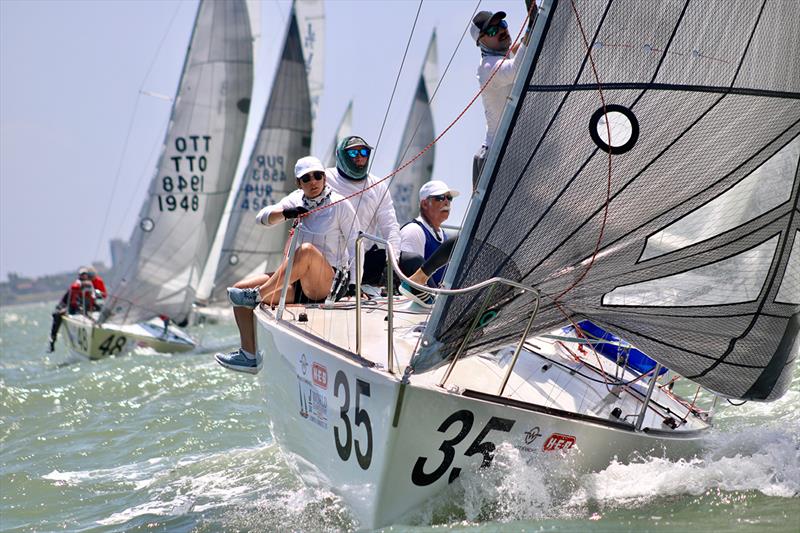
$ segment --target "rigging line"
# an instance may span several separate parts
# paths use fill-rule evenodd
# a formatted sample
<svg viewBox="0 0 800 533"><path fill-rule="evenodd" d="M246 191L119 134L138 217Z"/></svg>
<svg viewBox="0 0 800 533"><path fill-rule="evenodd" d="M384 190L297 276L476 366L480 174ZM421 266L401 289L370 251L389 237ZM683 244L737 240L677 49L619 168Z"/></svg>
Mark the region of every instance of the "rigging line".
<svg viewBox="0 0 800 533"><path fill-rule="evenodd" d="M608 166L606 199L604 207L603 217L596 244L589 263L586 268L578 278L567 288L555 297L554 301L558 301L575 287L586 277L593 266L596 258L599 252L606 226L610 202L612 177L612 154L610 149L608 152ZM608 143L611 147L612 139L610 127L610 122L607 118L606 103L599 75L579 13L575 4L575 0L571 0L571 6L577 22L590 64L592 72L596 81L598 95L601 101L604 116L606 116L606 126Z"/></svg>
<svg viewBox="0 0 800 533"><path fill-rule="evenodd" d="M179 10L181 6L178 4L175 9L159 44L153 56L143 79L138 90L135 104L131 116L123 145L123 149L115 176L110 197L104 217L94 255L96 258L99 254L100 248L102 244L106 226L108 222L115 193L118 186L122 168L127 152L129 142L141 97L144 86L150 74L173 24Z"/></svg>
<svg viewBox="0 0 800 533"><path fill-rule="evenodd" d="M518 43L527 24L531 12L524 20L516 39L503 58L498 64L485 83L480 87L478 91L467 104L464 108L436 138L411 159L405 162L397 168L373 184L363 189L324 206L316 208L299 216L306 217L320 210L329 208L333 205L345 201L362 194L366 191L375 187L387 180L412 164L436 144L439 140L443 138L467 112L478 98L492 81L497 73L509 56L511 49Z"/></svg>
<svg viewBox="0 0 800 533"><path fill-rule="evenodd" d="M374 162L374 154L378 149L396 91L397 87L414 33L423 2L425 0L420 0L412 27L397 74L392 92L386 110L376 143L369 160L365 179L368 180L372 166ZM356 223L360 206L363 196L359 196L358 203L354 206L356 215L351 222L351 226L350 231L352 231L352 226ZM362 193L371 188L366 186L367 181L365 181L364 186L360 192ZM378 204L378 210L383 202L383 196ZM382 179L372 185L376 185L384 180ZM366 230L369 226L368 225L362 229ZM373 216L377 214L377 209Z"/></svg>

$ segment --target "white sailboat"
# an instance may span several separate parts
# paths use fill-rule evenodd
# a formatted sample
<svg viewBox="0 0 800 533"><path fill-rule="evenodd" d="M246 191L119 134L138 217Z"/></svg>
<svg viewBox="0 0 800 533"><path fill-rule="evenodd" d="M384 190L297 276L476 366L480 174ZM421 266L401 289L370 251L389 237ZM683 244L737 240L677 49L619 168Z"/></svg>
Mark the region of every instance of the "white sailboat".
<svg viewBox="0 0 800 533"><path fill-rule="evenodd" d="M430 99L438 83L436 40L435 31L431 37L421 70L412 105L407 119L394 168L399 168L409 159L419 153L431 144L435 138L435 133ZM392 177L389 190L393 201L397 220L401 225L414 219L419 213L418 192L423 184L432 178L435 154L435 146L431 146L421 157Z"/></svg>
<svg viewBox="0 0 800 533"><path fill-rule="evenodd" d="M796 364L800 326L800 159L794 147L800 133L800 71L794 54L800 44L800 5L793 2L761 3L756 11L743 13L738 5L715 5L711 24L708 4L542 0L522 66L472 201L447 274L430 317L416 313L390 298L362 308L361 299L332 306L257 307L258 343L265 356L261 377L268 402L271 432L306 482L327 484L344 499L365 529L395 523L445 489L463 472L491 465L495 449L503 442L544 462L567 456L575 468L597 469L637 453L680 457L696 449L712 420L695 405L673 395L657 378L662 364L720 396L755 401L774 401L786 391ZM642 259L649 238L663 229L674 235L682 221L767 166L780 174L777 204L700 239L672 239L672 248ZM598 357L582 355L558 328L586 318L620 335L660 363L643 375ZM620 138L603 125L613 118L627 122L630 135ZM716 217L735 216L715 209Z"/></svg>
<svg viewBox="0 0 800 533"><path fill-rule="evenodd" d="M296 188L293 172L294 162L311 151L313 113L317 102L322 88L322 57L321 48L324 22L322 1L294 3L289 16L284 43L264 117L246 169L234 198L210 295L203 298L213 302L227 302L226 288L251 275L274 270L283 253L287 232L267 231L255 224L255 216L262 207L275 203Z"/></svg>
<svg viewBox="0 0 800 533"><path fill-rule="evenodd" d="M187 334L164 321L180 323L186 320L222 214L243 140L252 89L252 44L249 18L244 0L220 2L202 0L199 6L159 163L121 265L113 274L109 298L101 316L68 315L65 319L67 345L73 351L93 359L125 352L137 345L145 345L157 351L178 352L194 349L195 343Z"/></svg>
<svg viewBox="0 0 800 533"><path fill-rule="evenodd" d="M334 135L334 137L327 150L324 157L321 159L327 167L334 167L336 164L336 149L343 138L351 134L352 130L352 114L353 102L350 100L344 112Z"/></svg>

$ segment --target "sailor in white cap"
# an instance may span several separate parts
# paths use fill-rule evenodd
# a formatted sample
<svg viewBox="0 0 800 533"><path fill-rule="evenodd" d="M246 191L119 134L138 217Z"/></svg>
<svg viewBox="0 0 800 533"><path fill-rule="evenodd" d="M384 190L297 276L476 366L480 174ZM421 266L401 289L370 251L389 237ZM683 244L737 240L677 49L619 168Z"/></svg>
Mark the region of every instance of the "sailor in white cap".
<svg viewBox="0 0 800 533"><path fill-rule="evenodd" d="M476 186L489 149L492 145L501 117L515 78L521 64L525 49L524 41L509 53L512 41L508 31L508 25L505 19L506 13L502 11L495 12L481 11L475 15L470 26L470 34L481 52L481 59L477 72L479 86L483 86L497 69L491 81L481 94L486 118L487 128L484 143L474 157L473 164L473 187ZM503 61L507 53L508 57Z"/></svg>
<svg viewBox="0 0 800 533"><path fill-rule="evenodd" d="M403 271L415 281L435 287L440 286L446 270L445 265L457 233L446 230L440 226L448 219L453 199L458 196L459 192L449 187L444 181L432 180L421 186L419 193L420 205L420 216L403 226L400 232L402 241L401 248L402 252L400 266ZM419 294L406 285L401 285L401 292L409 296L422 305L429 305L433 300L432 294ZM441 254L440 247L446 246L448 252ZM434 256L440 257L441 261L430 261Z"/></svg>
<svg viewBox="0 0 800 533"><path fill-rule="evenodd" d="M350 259L354 257L357 228L353 223L356 215L352 205L327 184L325 169L320 160L309 155L298 160L295 167L298 188L277 203L261 210L256 217L258 223L269 226L276 226L287 220L303 216L303 223L299 228L298 244L290 274L290 282L286 299L286 303L319 303L328 298L336 273L349 270L350 283L342 282L343 288L353 291L355 280L355 262ZM275 306L279 301L288 262L286 258L274 273L258 275L241 281L228 289L228 296L234 307L234 313L240 334L241 348L228 354L219 353L214 356L218 363L232 370L256 374L261 367L262 356L256 352L253 311L261 301Z"/></svg>

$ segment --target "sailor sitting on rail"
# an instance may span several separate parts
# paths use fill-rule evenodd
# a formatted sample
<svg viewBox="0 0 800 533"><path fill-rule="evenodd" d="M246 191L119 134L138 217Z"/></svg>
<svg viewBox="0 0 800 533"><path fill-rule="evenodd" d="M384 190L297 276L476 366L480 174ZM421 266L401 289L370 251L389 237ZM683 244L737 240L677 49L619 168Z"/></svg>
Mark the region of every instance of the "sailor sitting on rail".
<svg viewBox="0 0 800 533"><path fill-rule="evenodd" d="M419 193L419 206L420 216L403 226L400 231L402 240L401 248L402 252L399 264L401 270L414 281L423 285L427 284L432 287L440 287L446 270L445 265L449 258L454 242L458 235L455 231L442 229L441 225L449 218L452 200L459 195L458 191L451 189L444 181L432 180L421 186ZM431 307L434 296L411 287L404 282L399 287L400 292L424 307Z"/></svg>
<svg viewBox="0 0 800 533"><path fill-rule="evenodd" d="M362 138L357 136L348 136L341 141L336 151L336 167L326 169L327 180L333 190L349 198L358 216L358 230L381 237L390 243L396 258L399 257L401 241L398 224L391 195L388 190L389 183L368 172L373 148ZM382 246L365 241L367 250L364 257L362 284L380 286L383 282L382 278L386 268L386 253Z"/></svg>
<svg viewBox="0 0 800 533"><path fill-rule="evenodd" d="M309 156L298 160L295 167L298 189L288 195L278 203L261 209L256 218L260 224L274 226L288 219L302 217L303 223L299 228L298 244L291 269L286 303L320 303L329 295L337 268L349 265L349 280L355 280L355 261L349 261L354 255L358 227L354 221L356 216L352 206L326 184L325 169L319 159ZM253 323L253 310L261 302L278 305L288 262L286 258L274 273L259 275L240 281L228 290L228 296L234 307L234 313L240 335L241 348L228 354L216 353L215 358L219 364L235 371L258 373L263 359L256 351ZM341 284L352 292L354 286L345 282Z"/></svg>

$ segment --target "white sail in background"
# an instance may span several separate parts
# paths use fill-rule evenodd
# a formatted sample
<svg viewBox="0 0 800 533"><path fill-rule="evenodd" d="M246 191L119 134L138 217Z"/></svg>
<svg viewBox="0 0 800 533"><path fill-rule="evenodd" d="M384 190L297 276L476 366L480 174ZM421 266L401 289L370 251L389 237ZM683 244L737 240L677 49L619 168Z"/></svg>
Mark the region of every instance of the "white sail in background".
<svg viewBox="0 0 800 533"><path fill-rule="evenodd" d="M353 103L351 99L341 119L335 135L331 143L322 160L327 167L334 167L336 164L336 160L335 155L337 147L343 138L351 134L352 126L352 111Z"/></svg>
<svg viewBox="0 0 800 533"><path fill-rule="evenodd" d="M242 145L250 104L253 74L251 28L244 0L232 0L224 2L201 1L157 170L135 227L122 268L114 273L111 298L107 311L111 321L133 323L164 314L177 322L183 321L190 311L196 288L221 218Z"/></svg>
<svg viewBox="0 0 800 533"><path fill-rule="evenodd" d="M311 106L312 130L316 132L318 110L324 87L324 58L325 36L325 24L323 0L300 0L294 3L295 14L299 32L306 68L307 80L309 88L309 95Z"/></svg>
<svg viewBox="0 0 800 533"><path fill-rule="evenodd" d="M300 33L293 9L290 14L285 41L265 113L253 150L233 202L214 281L211 301L224 300L226 288L245 277L274 269L281 261L286 241L288 228L266 228L255 223L255 215L264 207L277 202L296 188L293 170L297 159L310 153L312 125L310 97Z"/></svg>
<svg viewBox="0 0 800 533"><path fill-rule="evenodd" d="M408 116L394 168L398 168L405 162L414 157L434 140L435 134L430 99L438 82L437 67L436 36L435 31L431 38L420 75L411 109ZM432 175L436 148L432 147L413 163L396 174L391 180L390 190L398 222L402 225L416 217L419 211L418 192L422 184L430 180Z"/></svg>

